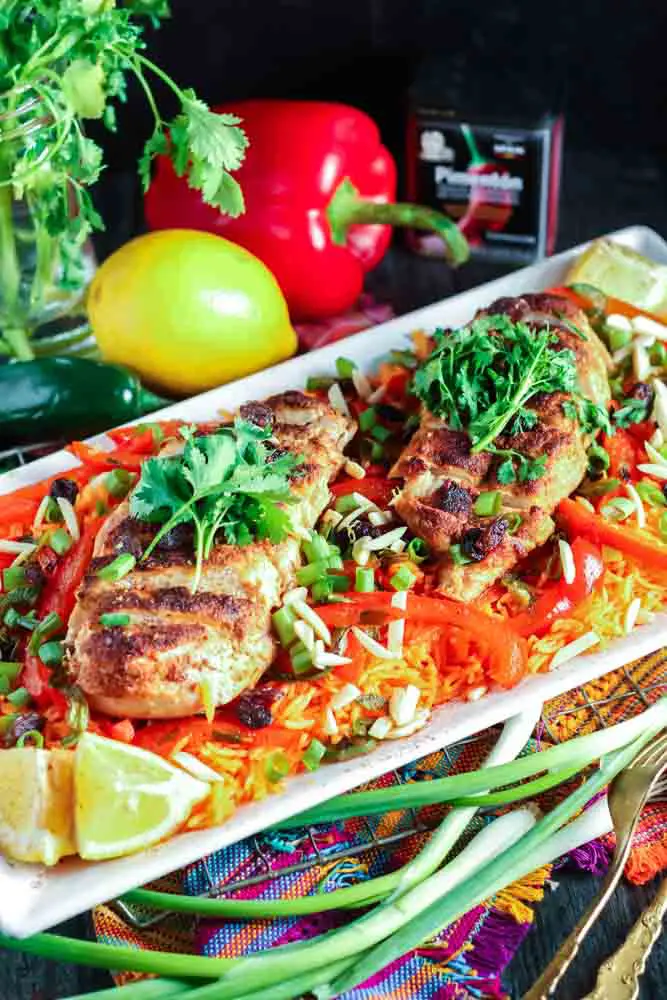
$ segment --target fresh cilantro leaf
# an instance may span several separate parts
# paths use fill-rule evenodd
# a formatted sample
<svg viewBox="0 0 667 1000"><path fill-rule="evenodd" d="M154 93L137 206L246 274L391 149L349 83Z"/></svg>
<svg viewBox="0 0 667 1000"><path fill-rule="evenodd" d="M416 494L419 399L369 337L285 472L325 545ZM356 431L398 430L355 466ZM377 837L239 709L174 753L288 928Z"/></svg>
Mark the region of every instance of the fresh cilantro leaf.
<svg viewBox="0 0 667 1000"><path fill-rule="evenodd" d="M513 460L510 456L504 460L498 467L496 474L497 479L499 484L504 485L515 483L517 478Z"/></svg>
<svg viewBox="0 0 667 1000"><path fill-rule="evenodd" d="M634 424L642 422L648 418L650 405L647 401L631 397L621 400L621 406L615 410L612 416L612 420L614 425L620 428L625 428Z"/></svg>
<svg viewBox="0 0 667 1000"><path fill-rule="evenodd" d="M179 429L185 444L181 455L149 459L143 464L139 483L130 500L131 515L141 520L161 525L144 554L144 559L176 524L189 523L193 524L196 566L192 590L197 588L204 563L219 535L229 544L242 545L264 537L277 544L291 529L288 506L295 501L290 489L293 477L298 474L301 456L276 451L270 439L270 431L238 419L232 427L224 427L216 434L197 436L192 426Z"/></svg>

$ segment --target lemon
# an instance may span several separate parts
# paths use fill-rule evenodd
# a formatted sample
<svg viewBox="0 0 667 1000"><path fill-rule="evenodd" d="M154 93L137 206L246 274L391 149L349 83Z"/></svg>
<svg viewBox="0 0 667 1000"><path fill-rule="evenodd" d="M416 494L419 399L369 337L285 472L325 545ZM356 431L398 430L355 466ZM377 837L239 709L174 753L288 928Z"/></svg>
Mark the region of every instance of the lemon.
<svg viewBox="0 0 667 1000"><path fill-rule="evenodd" d="M209 794L211 786L178 769L151 752L86 732L77 746L74 773L76 842L79 855L87 860L102 860L134 852L151 846L173 834L185 821L194 806Z"/></svg>
<svg viewBox="0 0 667 1000"><path fill-rule="evenodd" d="M578 259L568 273L566 284L584 283L593 285L606 294L622 300L667 320L667 266L656 263L631 249L609 240L601 239L594 242Z"/></svg>
<svg viewBox="0 0 667 1000"><path fill-rule="evenodd" d="M195 394L283 361L295 352L297 344L284 297L274 277L261 261L246 250L221 237L207 233L185 230L165 230L142 235L128 242L103 262L90 285L87 297L87 308L91 326L104 360L131 368L149 385L164 392L180 395Z"/></svg>
<svg viewBox="0 0 667 1000"><path fill-rule="evenodd" d="M74 830L73 777L74 752L65 750L51 751L25 747L2 751L2 766L0 770L0 850L7 856L15 860L55 865L62 857L76 853Z"/></svg>

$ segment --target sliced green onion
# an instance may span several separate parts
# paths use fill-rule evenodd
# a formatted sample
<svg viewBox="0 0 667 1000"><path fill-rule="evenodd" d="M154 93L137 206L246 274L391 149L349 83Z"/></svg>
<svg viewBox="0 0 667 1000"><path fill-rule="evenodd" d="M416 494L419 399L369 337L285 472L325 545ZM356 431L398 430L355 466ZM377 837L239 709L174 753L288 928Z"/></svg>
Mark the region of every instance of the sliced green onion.
<svg viewBox="0 0 667 1000"><path fill-rule="evenodd" d="M130 614L119 612L117 613L104 613L99 616L99 623L105 627L126 626L130 624L131 619Z"/></svg>
<svg viewBox="0 0 667 1000"><path fill-rule="evenodd" d="M381 425L375 425L371 430L371 436L377 441L384 444L392 435L391 431Z"/></svg>
<svg viewBox="0 0 667 1000"><path fill-rule="evenodd" d="M426 542L422 538L416 537L411 539L406 548L406 555L415 563L420 563L427 559L429 555L429 548Z"/></svg>
<svg viewBox="0 0 667 1000"><path fill-rule="evenodd" d="M394 572L389 581L392 587L398 591L404 591L409 589L415 582L417 578L407 565L400 565L398 569Z"/></svg>
<svg viewBox="0 0 667 1000"><path fill-rule="evenodd" d="M290 655L292 667L295 674L298 675L309 671L313 664L313 660L311 652L307 649L303 643L299 642L292 649Z"/></svg>
<svg viewBox="0 0 667 1000"><path fill-rule="evenodd" d="M608 470L610 466L610 458L606 450L601 446L597 444L592 444L587 451L589 471L594 473Z"/></svg>
<svg viewBox="0 0 667 1000"><path fill-rule="evenodd" d="M292 609L288 606L283 606L272 614L272 622L281 644L286 648L294 641L295 637L294 624L296 620L296 616Z"/></svg>
<svg viewBox="0 0 667 1000"><path fill-rule="evenodd" d="M354 512L359 506L359 504L352 494L346 494L337 498L334 507L337 512L345 515Z"/></svg>
<svg viewBox="0 0 667 1000"><path fill-rule="evenodd" d="M338 570L343 569L344 564L342 558L338 549L336 551L331 553L326 560L326 564L329 569L334 570Z"/></svg>
<svg viewBox="0 0 667 1000"><path fill-rule="evenodd" d="M667 364L667 346L662 341L658 341L650 348L649 355L651 364L657 366L662 367Z"/></svg>
<svg viewBox="0 0 667 1000"><path fill-rule="evenodd" d="M46 666L57 666L63 661L64 647L61 641L54 640L40 645L37 652L40 659Z"/></svg>
<svg viewBox="0 0 667 1000"><path fill-rule="evenodd" d="M373 568L357 566L355 574L355 591L359 593L369 593L375 591L375 573Z"/></svg>
<svg viewBox="0 0 667 1000"><path fill-rule="evenodd" d="M371 441L371 446L370 457L372 462L380 462L384 459L385 455L385 451L383 445L376 441Z"/></svg>
<svg viewBox="0 0 667 1000"><path fill-rule="evenodd" d="M26 585L26 575L24 566L15 566L3 570L3 591L10 591L18 587Z"/></svg>
<svg viewBox="0 0 667 1000"><path fill-rule="evenodd" d="M320 560L326 560L332 553L332 548L337 552L337 548L331 546L323 536L313 531L309 540L302 543L302 549L307 560L310 563Z"/></svg>
<svg viewBox="0 0 667 1000"><path fill-rule="evenodd" d="M59 555L63 555L73 546L73 540L70 534L64 528L58 528L48 537L48 545Z"/></svg>
<svg viewBox="0 0 667 1000"><path fill-rule="evenodd" d="M360 429L364 432L370 431L377 423L377 411L374 406L370 406L360 413L358 417Z"/></svg>
<svg viewBox="0 0 667 1000"><path fill-rule="evenodd" d="M523 522L521 515L516 512L511 512L503 515L504 519L507 523L507 530L509 534L515 534L521 526Z"/></svg>
<svg viewBox="0 0 667 1000"><path fill-rule="evenodd" d="M391 350L389 353L389 359L392 363L403 367L410 368L415 367L417 360L417 356L413 351L407 350Z"/></svg>
<svg viewBox="0 0 667 1000"><path fill-rule="evenodd" d="M15 608L11 607L5 613L3 621L10 628L22 627L29 630L35 629L38 623L36 612L32 611L27 615L21 615Z"/></svg>
<svg viewBox="0 0 667 1000"><path fill-rule="evenodd" d="M17 678L22 666L22 663L7 661L0 662L0 677L5 678L12 682Z"/></svg>
<svg viewBox="0 0 667 1000"><path fill-rule="evenodd" d="M54 612L49 612L45 617L38 622L31 636L28 646L28 650L32 655L36 654L39 647L44 641L56 632L63 630L64 626L62 620L58 614Z"/></svg>
<svg viewBox="0 0 667 1000"><path fill-rule="evenodd" d="M474 561L464 553L461 545L457 543L450 546L449 551L448 549L452 562L456 565L465 565Z"/></svg>
<svg viewBox="0 0 667 1000"><path fill-rule="evenodd" d="M349 575L337 573L327 572L326 580L330 582L332 586L332 590L335 592L343 593L349 590L351 581Z"/></svg>
<svg viewBox="0 0 667 1000"><path fill-rule="evenodd" d="M320 560L311 563L297 570L296 575L297 582L302 586L308 587L325 576L328 565L328 560Z"/></svg>
<svg viewBox="0 0 667 1000"><path fill-rule="evenodd" d="M600 508L600 514L608 520L617 521L622 521L626 519L634 513L636 508L632 500L625 497L616 497L609 501Z"/></svg>
<svg viewBox="0 0 667 1000"><path fill-rule="evenodd" d="M313 739L304 753L302 757L302 762L307 769L311 771L317 770L326 752L326 748L318 739Z"/></svg>
<svg viewBox="0 0 667 1000"><path fill-rule="evenodd" d="M606 329L610 350L614 352L627 346L631 343L632 337L632 330L622 330L612 326L607 326Z"/></svg>
<svg viewBox="0 0 667 1000"><path fill-rule="evenodd" d="M309 391L316 391L329 389L335 380L330 377L309 376L306 381L306 389Z"/></svg>
<svg viewBox="0 0 667 1000"><path fill-rule="evenodd" d="M483 517L496 515L500 511L502 500L500 491L489 491L480 493L473 506L474 513Z"/></svg>
<svg viewBox="0 0 667 1000"><path fill-rule="evenodd" d="M98 499L95 505L95 515L98 517L104 516L108 511L109 508L107 506L103 501Z"/></svg>
<svg viewBox="0 0 667 1000"><path fill-rule="evenodd" d="M28 741L30 745L41 749L44 745L44 738L42 734L39 730L34 729L25 732L16 740L16 747L21 748L25 747Z"/></svg>
<svg viewBox="0 0 667 1000"><path fill-rule="evenodd" d="M356 363L350 359L343 357L337 358L335 363L338 376L342 379L348 379L352 378L352 374L358 367Z"/></svg>
<svg viewBox="0 0 667 1000"><path fill-rule="evenodd" d="M126 470L120 468L116 468L109 472L105 477L104 484L108 492L115 498L124 498L127 494L133 484L135 477Z"/></svg>
<svg viewBox="0 0 667 1000"><path fill-rule="evenodd" d="M667 500L661 489L653 482L647 480L643 480L636 484L636 489L641 499L653 507L667 506Z"/></svg>
<svg viewBox="0 0 667 1000"><path fill-rule="evenodd" d="M333 577L326 576L312 584L310 591L313 601L318 602L326 601L333 593L334 588Z"/></svg>
<svg viewBox="0 0 667 1000"><path fill-rule="evenodd" d="M290 768L290 762L288 757L283 751L277 750L266 759L265 766L265 774L268 781L274 784L279 782L289 774Z"/></svg>
<svg viewBox="0 0 667 1000"><path fill-rule="evenodd" d="M51 523L61 523L63 520L63 515L60 507L54 497L49 497L48 500L44 516L44 521Z"/></svg>
<svg viewBox="0 0 667 1000"><path fill-rule="evenodd" d="M21 708L27 706L31 700L31 696L25 687L21 687L7 695L7 699L14 707Z"/></svg>
<svg viewBox="0 0 667 1000"><path fill-rule="evenodd" d="M580 485L578 492L584 496L601 496L614 491L620 487L621 483L619 479L615 478L610 478L592 482L585 482Z"/></svg>
<svg viewBox="0 0 667 1000"><path fill-rule="evenodd" d="M659 529L661 536L662 540L667 540L667 511L661 515L659 522Z"/></svg>
<svg viewBox="0 0 667 1000"><path fill-rule="evenodd" d="M158 423L145 423L138 424L134 429L136 436L139 436L147 431L151 432L153 439L154 445L160 445L164 439L165 434L163 429Z"/></svg>
<svg viewBox="0 0 667 1000"><path fill-rule="evenodd" d="M125 553L118 556L111 562L97 571L97 576L101 579L112 582L116 582L124 577L133 570L136 565L136 559L131 553Z"/></svg>

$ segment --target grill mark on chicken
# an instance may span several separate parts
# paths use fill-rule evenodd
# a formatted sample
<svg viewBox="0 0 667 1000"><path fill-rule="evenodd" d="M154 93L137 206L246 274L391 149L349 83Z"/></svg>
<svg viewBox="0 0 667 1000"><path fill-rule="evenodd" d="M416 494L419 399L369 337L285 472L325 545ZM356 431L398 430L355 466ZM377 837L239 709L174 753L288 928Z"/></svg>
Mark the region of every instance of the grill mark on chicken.
<svg viewBox="0 0 667 1000"><path fill-rule="evenodd" d="M484 453L470 455L471 440L465 431L453 431L431 413L423 412L421 425L389 474L404 479L404 486L394 505L394 509L415 534L425 539L434 553L444 555L439 568L439 589L456 600L472 600L522 557L547 539L555 527L549 513L578 486L586 473L589 438L582 433L576 420L564 412L563 405L571 397L561 392L535 395L527 405L539 418L531 430L499 436L493 444L500 450L513 450L532 459L545 458L545 472L539 479L521 483L503 484L497 480L498 470L505 457ZM536 330L548 327L557 338L558 346L574 352L582 394L600 405L609 404L608 370L610 357L582 311L571 301L549 294L530 294L519 297L499 299L478 315L503 314ZM495 521L474 515L473 503L482 491L495 490L501 494L501 512ZM470 565L455 565L445 554L452 543L461 544L464 553L474 560ZM507 534L506 512L520 510L524 521L514 535Z"/></svg>
<svg viewBox="0 0 667 1000"><path fill-rule="evenodd" d="M199 594L189 592L195 565L191 527L178 526L144 559L143 553L159 528L129 516L129 501L122 502L110 516L97 537L92 563L77 597L66 640L66 662L71 675L96 709L120 716L154 718L188 715L203 710L202 683L207 685L211 701L222 705L256 682L274 657L270 616L286 589L293 586L300 559L298 538L292 536L275 545L263 540L244 546L216 544L204 566ZM297 531L312 527L329 499L328 483L337 475L344 461L343 449L352 436L356 425L325 402L295 390L243 406L241 417L271 428L274 447L303 457L303 467L291 478L290 491L296 502L288 508ZM123 552L131 552L138 561L130 573L115 582L100 579L96 572ZM131 613L130 626L102 628L99 615L113 610ZM170 441L163 454L176 454L178 448Z"/></svg>

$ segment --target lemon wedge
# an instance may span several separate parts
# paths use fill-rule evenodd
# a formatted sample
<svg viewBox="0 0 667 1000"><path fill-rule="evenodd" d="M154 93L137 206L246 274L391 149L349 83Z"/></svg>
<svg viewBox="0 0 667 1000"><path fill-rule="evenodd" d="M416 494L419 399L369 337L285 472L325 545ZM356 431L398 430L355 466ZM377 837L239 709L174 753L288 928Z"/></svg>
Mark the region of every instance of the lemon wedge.
<svg viewBox="0 0 667 1000"><path fill-rule="evenodd" d="M25 747L2 751L2 766L0 770L0 851L14 860L55 865L62 857L76 853L74 830L73 775L74 753L66 750L51 751Z"/></svg>
<svg viewBox="0 0 667 1000"><path fill-rule="evenodd" d="M210 793L210 785L191 776L151 752L86 732L76 748L74 770L76 843L79 855L86 860L101 860L128 854L149 847L170 836L184 823L194 806Z"/></svg>
<svg viewBox="0 0 667 1000"><path fill-rule="evenodd" d="M667 320L667 266L659 264L620 244L604 239L593 241L587 250L580 256L567 274L566 284L582 283L593 285L606 294L622 300Z"/></svg>

